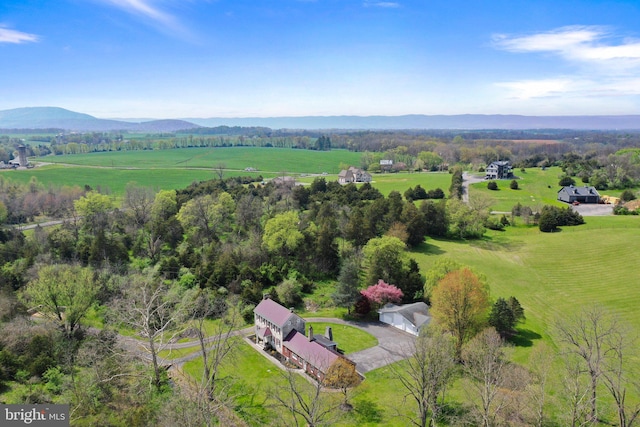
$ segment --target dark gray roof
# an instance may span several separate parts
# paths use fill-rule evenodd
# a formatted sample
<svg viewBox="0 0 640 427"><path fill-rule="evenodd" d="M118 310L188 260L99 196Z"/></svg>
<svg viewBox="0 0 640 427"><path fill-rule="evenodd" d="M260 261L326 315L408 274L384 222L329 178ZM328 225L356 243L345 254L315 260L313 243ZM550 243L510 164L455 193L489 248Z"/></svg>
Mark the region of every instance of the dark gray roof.
<svg viewBox="0 0 640 427"><path fill-rule="evenodd" d="M599 196L599 194L595 187L587 186L579 187L571 185L567 186L561 188L558 192L566 191L568 194L582 196L591 196L589 195Z"/></svg>

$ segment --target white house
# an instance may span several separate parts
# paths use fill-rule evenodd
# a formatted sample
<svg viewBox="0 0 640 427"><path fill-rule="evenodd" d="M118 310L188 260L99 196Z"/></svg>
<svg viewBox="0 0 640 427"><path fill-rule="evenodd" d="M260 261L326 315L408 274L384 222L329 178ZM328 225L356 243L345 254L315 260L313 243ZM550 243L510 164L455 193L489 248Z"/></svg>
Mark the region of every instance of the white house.
<svg viewBox="0 0 640 427"><path fill-rule="evenodd" d="M379 320L384 323L388 324L401 330L417 336L421 327L429 323L431 318L428 307L424 302L418 302L416 303L400 305L390 304L386 304L382 309L378 310L379 314Z"/></svg>

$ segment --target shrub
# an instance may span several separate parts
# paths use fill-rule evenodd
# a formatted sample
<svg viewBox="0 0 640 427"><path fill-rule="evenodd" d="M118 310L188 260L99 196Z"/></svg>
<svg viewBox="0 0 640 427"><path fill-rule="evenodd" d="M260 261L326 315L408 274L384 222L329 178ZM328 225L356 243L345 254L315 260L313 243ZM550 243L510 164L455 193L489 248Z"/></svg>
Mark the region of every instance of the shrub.
<svg viewBox="0 0 640 427"><path fill-rule="evenodd" d="M572 177L568 176L564 176L560 179L559 184L559 185L564 187L565 186L575 185L575 181Z"/></svg>
<svg viewBox="0 0 640 427"><path fill-rule="evenodd" d="M626 202L637 199L635 194L632 190L626 189L621 193L620 198L621 201Z"/></svg>
<svg viewBox="0 0 640 427"><path fill-rule="evenodd" d="M490 190L498 190L498 186L496 182L494 181L490 181L489 183L488 181L487 188Z"/></svg>
<svg viewBox="0 0 640 427"><path fill-rule="evenodd" d="M557 227L562 226L571 226L584 224L584 219L579 213L574 211L569 207L565 209L547 205L543 207L540 213L538 223L540 231L549 232L557 231Z"/></svg>
<svg viewBox="0 0 640 427"><path fill-rule="evenodd" d="M515 179L510 182L510 189L514 190L518 190L519 188L518 182Z"/></svg>
<svg viewBox="0 0 640 427"><path fill-rule="evenodd" d="M444 191L440 188L437 188L433 190L429 190L427 193L427 198L430 199L444 199L445 195Z"/></svg>

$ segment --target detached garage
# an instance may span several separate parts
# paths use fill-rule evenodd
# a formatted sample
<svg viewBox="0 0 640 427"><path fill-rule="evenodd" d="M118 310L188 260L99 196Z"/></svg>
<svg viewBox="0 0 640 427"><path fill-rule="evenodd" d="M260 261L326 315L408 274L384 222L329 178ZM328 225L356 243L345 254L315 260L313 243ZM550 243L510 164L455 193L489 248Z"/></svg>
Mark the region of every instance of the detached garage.
<svg viewBox="0 0 640 427"><path fill-rule="evenodd" d="M578 187L571 185L562 188L558 192L558 200L568 203L573 203L575 202L580 203L597 204L600 200L600 196L598 192L594 187L586 186L582 187Z"/></svg>
<svg viewBox="0 0 640 427"><path fill-rule="evenodd" d="M417 303L401 305L390 304L386 304L383 308L379 310L379 320L396 328L417 336L421 327L429 322L431 318L427 305L423 302L417 302Z"/></svg>

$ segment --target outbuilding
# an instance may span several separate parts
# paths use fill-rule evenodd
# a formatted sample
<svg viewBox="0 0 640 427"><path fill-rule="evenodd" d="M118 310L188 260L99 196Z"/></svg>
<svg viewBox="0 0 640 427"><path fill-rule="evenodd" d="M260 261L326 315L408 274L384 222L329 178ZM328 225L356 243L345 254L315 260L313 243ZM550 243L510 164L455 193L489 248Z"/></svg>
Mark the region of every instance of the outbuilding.
<svg viewBox="0 0 640 427"><path fill-rule="evenodd" d="M431 318L427 304L423 302L418 302L410 304L398 305L388 303L379 310L379 320L396 328L417 336L421 327L429 323Z"/></svg>
<svg viewBox="0 0 640 427"><path fill-rule="evenodd" d="M600 196L595 187L587 186L579 187L571 185L560 188L557 199L570 204L577 203L596 204L600 202Z"/></svg>

